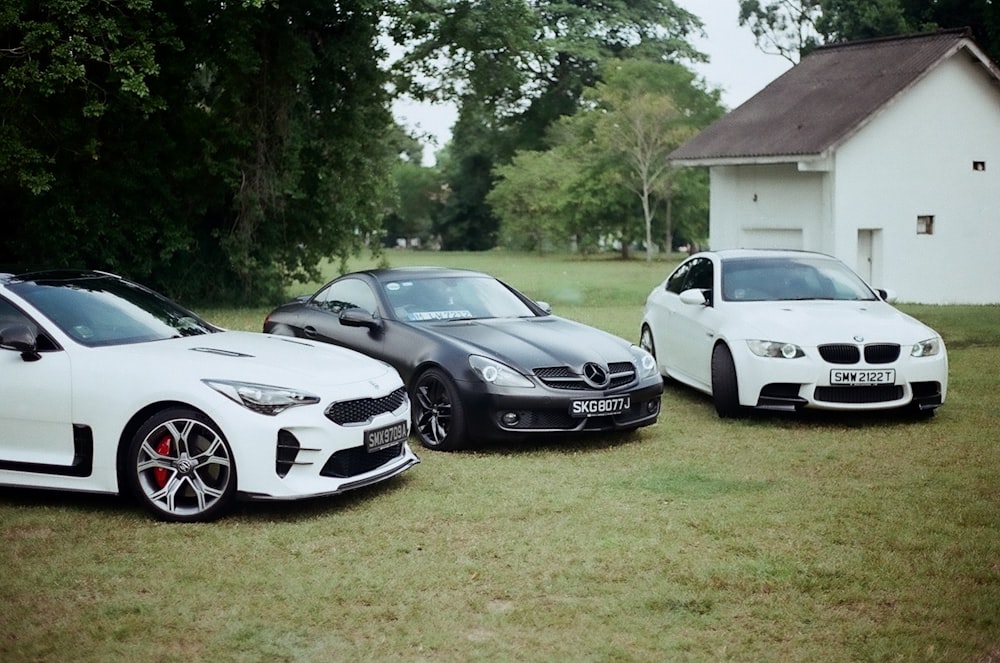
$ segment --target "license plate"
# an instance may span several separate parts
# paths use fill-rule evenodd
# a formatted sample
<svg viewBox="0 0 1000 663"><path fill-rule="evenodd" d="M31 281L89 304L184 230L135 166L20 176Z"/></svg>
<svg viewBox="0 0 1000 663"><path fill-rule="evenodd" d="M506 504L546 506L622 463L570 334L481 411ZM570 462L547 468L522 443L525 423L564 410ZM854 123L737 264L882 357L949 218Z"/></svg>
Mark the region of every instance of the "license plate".
<svg viewBox="0 0 1000 663"><path fill-rule="evenodd" d="M895 369L878 369L874 370L870 369L858 370L832 369L830 375L830 385L870 385L891 384L895 383Z"/></svg>
<svg viewBox="0 0 1000 663"><path fill-rule="evenodd" d="M583 417L617 415L622 413L629 409L631 402L630 396L624 396L620 397L615 397L594 399L576 400L571 402L569 411L571 416L585 418Z"/></svg>
<svg viewBox="0 0 1000 663"><path fill-rule="evenodd" d="M378 451L385 448L392 446L406 440L409 432L407 422L404 421L382 427L364 431L364 443L366 448L369 453Z"/></svg>

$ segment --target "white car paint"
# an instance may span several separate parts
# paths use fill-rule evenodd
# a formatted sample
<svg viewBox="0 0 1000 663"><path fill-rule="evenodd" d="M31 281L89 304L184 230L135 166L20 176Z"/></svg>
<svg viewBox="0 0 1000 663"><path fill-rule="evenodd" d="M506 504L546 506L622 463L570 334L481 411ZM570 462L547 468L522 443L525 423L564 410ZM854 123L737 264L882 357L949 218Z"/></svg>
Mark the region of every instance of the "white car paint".
<svg viewBox="0 0 1000 663"><path fill-rule="evenodd" d="M404 387L399 374L388 365L350 350L326 344L249 332L227 331L136 343L90 347L78 343L32 305L0 284L0 304L12 304L31 319L62 348L38 352L34 361L11 349L0 349L0 484L97 492L118 493L124 490L120 459L137 428L154 411L179 404L204 414L217 426L232 449L238 494L252 499L294 499L333 494L393 477L420 461L404 440L398 455L366 471L347 477L320 476L320 470L335 452L364 448L364 431L395 424L409 425L409 402L405 397L394 410L381 413L364 423L337 425L323 414L332 403L370 398L380 399ZM290 388L318 396L316 404L296 405L274 415L257 413L209 386L206 380L239 382ZM283 477L276 472L276 443L280 430L292 433L301 446L294 463ZM74 427L88 427L94 441L91 458L80 459L80 449L74 447ZM75 459L84 469L68 472Z"/></svg>
<svg viewBox="0 0 1000 663"><path fill-rule="evenodd" d="M686 261L647 296L642 325L652 343L660 374L713 395L712 352L720 344L730 349L737 378L739 407L787 410L803 407L834 410L865 410L888 409L910 405L914 400L913 383L939 383L941 399L924 399L923 410L930 411L943 402L947 392L948 364L944 342L934 330L892 306L851 272L870 297L863 300L808 299L796 300L737 301L722 294L722 260L784 259L834 261L848 271L847 267L827 255L795 251L735 250L699 253ZM863 402L841 402L817 398L816 388L831 387L831 371L839 369L891 369L895 374L894 384L901 388L897 399ZM890 363L869 364L862 358L857 364L830 364L820 356L820 345L843 344L858 347L886 343L900 345L899 358ZM671 277L693 260L712 261L712 289L684 289L679 293L666 289ZM750 351L747 341L762 340L793 344L801 349L802 356L792 358L759 356ZM793 400L761 398L764 386L777 383L799 385ZM932 356L910 356L913 345L935 338L940 350ZM857 385L861 394L867 385Z"/></svg>

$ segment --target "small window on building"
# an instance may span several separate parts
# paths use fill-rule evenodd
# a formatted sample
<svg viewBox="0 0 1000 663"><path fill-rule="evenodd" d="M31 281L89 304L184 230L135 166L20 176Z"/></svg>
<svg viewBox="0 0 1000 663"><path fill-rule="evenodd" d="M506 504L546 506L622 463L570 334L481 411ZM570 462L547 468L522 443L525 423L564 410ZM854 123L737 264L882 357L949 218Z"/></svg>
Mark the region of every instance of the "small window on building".
<svg viewBox="0 0 1000 663"><path fill-rule="evenodd" d="M973 161L973 171L985 171L986 167L985 161Z"/></svg>
<svg viewBox="0 0 1000 663"><path fill-rule="evenodd" d="M934 215L922 215L917 217L917 235L929 235L933 234L934 222Z"/></svg>

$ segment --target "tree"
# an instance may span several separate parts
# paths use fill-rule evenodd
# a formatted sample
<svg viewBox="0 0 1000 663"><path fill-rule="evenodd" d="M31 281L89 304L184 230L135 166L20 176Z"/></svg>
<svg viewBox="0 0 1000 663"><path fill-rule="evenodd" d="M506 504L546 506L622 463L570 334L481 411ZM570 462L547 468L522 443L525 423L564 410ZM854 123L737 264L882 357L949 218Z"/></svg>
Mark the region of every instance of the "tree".
<svg viewBox="0 0 1000 663"><path fill-rule="evenodd" d="M357 252L378 229L389 190L388 163L394 157L383 145L391 120L378 40L382 4L363 0L332 4L315 0L289 3L249 0L223 3L194 0L173 3L127 0L94 3L81 0L39 4L0 0L0 212L8 222L0 242L0 263L14 267L79 266L114 270L187 300L262 301L282 297L282 285L292 278L317 278L320 260Z"/></svg>
<svg viewBox="0 0 1000 663"><path fill-rule="evenodd" d="M740 24L750 28L762 52L779 54L793 63L819 45L955 28L969 27L978 43L994 61L1000 60L1000 4L994 0L769 0L740 0Z"/></svg>
<svg viewBox="0 0 1000 663"><path fill-rule="evenodd" d="M825 41L824 37L818 32L817 21L822 15L822 0L772 0L764 2L757 0L739 0L739 24L750 28L758 48L764 53L779 55L793 63L797 63L800 57Z"/></svg>
<svg viewBox="0 0 1000 663"><path fill-rule="evenodd" d="M502 220L501 244L510 248L543 252L569 239L572 199L571 192L579 175L572 170L576 162L568 158L563 148L556 147L550 150L517 152L511 163L496 167L496 183L485 200Z"/></svg>
<svg viewBox="0 0 1000 663"><path fill-rule="evenodd" d="M602 82L584 92L581 110L557 123L548 134L549 151L519 151L510 165L497 168L498 183L488 199L501 219L503 237L532 238L531 225L540 226L547 238L575 238L581 248L593 247L610 238L620 242L624 256L634 240L643 240L651 257L658 222L668 251L673 246L672 220L668 213L658 218L656 209L672 209L668 201L682 200L680 215L685 221L685 232L697 234L690 221L699 217L707 229L707 215L692 214L686 207L707 206L707 185L683 195L678 187L699 184L698 178L685 177L670 167L665 157L683 140L722 115L718 91L705 90L691 71L680 65L634 61L611 62Z"/></svg>
<svg viewBox="0 0 1000 663"><path fill-rule="evenodd" d="M446 196L444 183L439 171L408 160L396 163L393 168L394 187L397 195L395 205L389 210L384 223L384 228L387 246L395 246L398 239L411 240L416 239L421 247L432 244L434 239L434 224L439 215Z"/></svg>
<svg viewBox="0 0 1000 663"><path fill-rule="evenodd" d="M623 157L628 171L623 183L639 197L643 214L647 262L653 258L652 224L658 199L666 206L666 251L673 245L669 211L676 171L667 158L670 153L697 131L670 95L668 82L675 73L672 69L678 66L638 61L625 61L611 65L604 82L595 86L593 98L596 107L605 111L599 115L595 132L598 142L605 151Z"/></svg>
<svg viewBox="0 0 1000 663"><path fill-rule="evenodd" d="M448 177L452 200L441 222L447 245L459 248L489 248L499 226L484 198L493 186L494 167L508 163L518 150L545 150L545 133L559 118L576 112L584 88L598 82L600 67L608 59L639 58L654 60L702 61L705 57L688 43L687 38L702 28L699 19L670 0L537 0L521 2L493 0L485 2L420 2L413 5L420 10L394 24L394 35L415 37L399 71L406 75L399 84L413 94L455 100L459 105L459 117L452 140L453 169Z"/></svg>

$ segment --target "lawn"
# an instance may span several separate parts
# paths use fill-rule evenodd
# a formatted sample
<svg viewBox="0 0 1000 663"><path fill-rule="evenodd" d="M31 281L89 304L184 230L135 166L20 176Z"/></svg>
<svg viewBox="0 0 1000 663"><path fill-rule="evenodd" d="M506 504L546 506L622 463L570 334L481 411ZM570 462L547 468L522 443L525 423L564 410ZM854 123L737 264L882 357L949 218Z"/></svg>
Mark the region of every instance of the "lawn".
<svg viewBox="0 0 1000 663"><path fill-rule="evenodd" d="M668 384L660 423L633 434L493 447L451 454L418 450L423 463L393 481L339 497L288 504L241 504L232 516L207 526L156 523L128 499L0 488L0 661L681 661L929 661L1000 662L1000 343L1000 307L900 305L940 330L949 346L952 375L948 401L930 421L891 415L771 415L720 421L707 397ZM500 254L388 253L390 264L429 262L485 269L552 305L555 312L636 340L643 300L674 262ZM225 326L258 329L266 310L203 310L207 317Z"/></svg>

